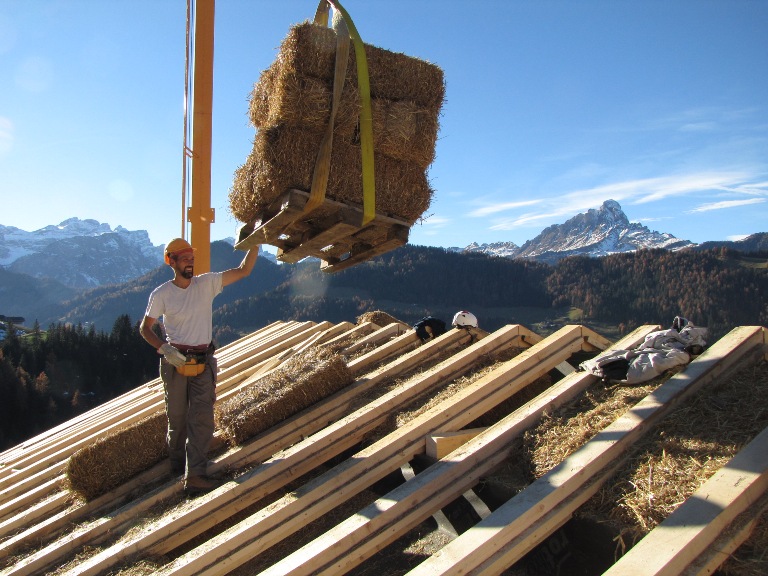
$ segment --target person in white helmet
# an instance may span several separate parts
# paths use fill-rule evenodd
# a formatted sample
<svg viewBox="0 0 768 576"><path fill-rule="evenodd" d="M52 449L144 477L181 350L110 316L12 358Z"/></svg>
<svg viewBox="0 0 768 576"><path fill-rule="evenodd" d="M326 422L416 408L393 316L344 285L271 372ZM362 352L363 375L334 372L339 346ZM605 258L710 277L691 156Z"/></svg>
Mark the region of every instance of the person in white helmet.
<svg viewBox="0 0 768 576"><path fill-rule="evenodd" d="M166 245L165 261L173 270L174 278L158 287L151 293L145 315L141 323L140 331L145 340L161 354L160 375L164 385L168 427L167 438L172 472L185 473L185 491L192 493L210 490L217 485L207 476L207 452L214 432L214 405L217 367L212 340L212 300L228 285L249 276L254 267L260 247L249 250L238 268L194 276L194 249L185 239L175 238ZM162 340L152 329L162 315L167 341Z"/></svg>
<svg viewBox="0 0 768 576"><path fill-rule="evenodd" d="M452 321L452 325L457 328L478 328L478 322L476 317L473 313L466 311L458 311L454 316Z"/></svg>

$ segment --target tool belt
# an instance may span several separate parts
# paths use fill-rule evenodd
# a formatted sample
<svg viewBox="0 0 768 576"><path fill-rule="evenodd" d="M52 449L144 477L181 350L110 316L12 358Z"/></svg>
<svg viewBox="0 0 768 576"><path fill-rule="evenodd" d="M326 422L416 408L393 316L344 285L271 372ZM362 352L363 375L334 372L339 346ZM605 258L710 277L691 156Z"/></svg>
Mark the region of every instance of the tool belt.
<svg viewBox="0 0 768 576"><path fill-rule="evenodd" d="M180 352L186 356L186 362L183 366L176 367L177 372L184 376L190 377L197 376L203 373L206 367L208 353L213 353L213 346L209 345L207 349L187 348L180 346L175 346Z"/></svg>

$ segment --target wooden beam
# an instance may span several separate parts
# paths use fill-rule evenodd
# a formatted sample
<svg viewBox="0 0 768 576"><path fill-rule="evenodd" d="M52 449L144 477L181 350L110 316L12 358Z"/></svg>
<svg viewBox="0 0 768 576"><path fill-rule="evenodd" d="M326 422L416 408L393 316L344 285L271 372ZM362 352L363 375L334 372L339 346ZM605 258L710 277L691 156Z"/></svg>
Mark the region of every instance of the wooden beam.
<svg viewBox="0 0 768 576"><path fill-rule="evenodd" d="M452 432L434 433L426 436L426 455L435 460L439 460L457 448L473 438L487 428L474 428Z"/></svg>
<svg viewBox="0 0 768 576"><path fill-rule="evenodd" d="M226 469L235 469L263 462L278 451L301 441L337 419L349 414L358 397L374 388L386 378L393 378L411 369L431 356L464 345L471 339L466 333L450 332L416 350L410 352L358 380L350 386L256 437L243 446L215 460L209 469L213 474ZM115 511L92 522L86 530L67 536L60 542L55 543L26 558L23 566L15 566L12 574L38 574L67 557L80 546L98 542L110 533L118 533L156 504L181 492L181 483L174 480ZM44 527L40 530L27 530L24 542L16 541L14 546L18 546L48 532ZM141 475L117 489L123 491L141 484L148 476ZM69 514L59 514L59 523L66 518L72 521L80 517L77 510ZM313 458L311 448L306 448L301 458L309 462ZM292 474L283 475L282 482L287 482L293 478ZM385 345L394 355L399 349ZM275 489L279 488L281 482L275 480Z"/></svg>
<svg viewBox="0 0 768 576"><path fill-rule="evenodd" d="M398 322L393 322L386 326L375 329L372 333L354 343L342 350L342 354L348 355L352 354L361 348L370 345L377 345L381 342L401 335L411 328L406 325ZM371 323L373 327L377 325Z"/></svg>
<svg viewBox="0 0 768 576"><path fill-rule="evenodd" d="M592 373L580 372L567 377L493 426L484 430L467 444L417 476L413 481L401 486L330 531L271 567L263 575L323 573L336 571L345 572L367 558L472 487L480 477L507 458L513 440L538 421L544 411L565 403L598 379ZM501 388L510 395L520 389L526 380L533 381L538 375L545 374L561 361L562 355L556 353L557 344L551 340L557 333L530 350L538 352L537 356L548 358L534 374L522 369L527 365L527 359L520 356L511 360L482 379L484 388L508 372L512 379ZM433 411L456 412L466 409L465 403L461 403L459 410L451 406L455 400L450 399L435 407ZM625 340L626 345L638 343L656 327L634 332L631 340ZM580 342L574 341L575 347L579 348Z"/></svg>
<svg viewBox="0 0 768 576"><path fill-rule="evenodd" d="M231 482L192 501L183 516L159 518L149 529L107 549L84 561L72 569L71 576L97 574L118 563L129 554L144 550L154 553L158 550L173 549L221 522L287 483L354 445L365 434L379 425L392 413L442 379L465 371L480 354L487 353L516 338L521 328L516 326L505 328L462 351L416 380L409 386L400 387L326 427L317 433L275 454L272 458ZM418 350L427 357L432 347L428 344ZM470 340L468 335L459 333L459 339ZM438 345L443 341L438 338L429 344Z"/></svg>
<svg viewBox="0 0 768 576"><path fill-rule="evenodd" d="M548 371L582 347L582 329L576 325L561 330L509 361L479 380L321 476L210 540L208 545L189 552L164 569L160 574L215 574L224 569L230 570L300 529L308 522L314 520L411 459L415 454L424 453L424 435L439 429L459 429ZM453 367L446 373L447 364L456 362L459 356L477 357L480 345L499 337L502 329L443 363L418 379L438 377L439 381L447 382L460 373ZM372 409L370 404L363 411L349 417L359 424L371 419L365 412ZM376 401L388 406L393 401L389 394ZM152 547L152 553L163 553L169 546ZM274 573L280 573L287 567L281 564ZM462 362L462 370L469 367Z"/></svg>

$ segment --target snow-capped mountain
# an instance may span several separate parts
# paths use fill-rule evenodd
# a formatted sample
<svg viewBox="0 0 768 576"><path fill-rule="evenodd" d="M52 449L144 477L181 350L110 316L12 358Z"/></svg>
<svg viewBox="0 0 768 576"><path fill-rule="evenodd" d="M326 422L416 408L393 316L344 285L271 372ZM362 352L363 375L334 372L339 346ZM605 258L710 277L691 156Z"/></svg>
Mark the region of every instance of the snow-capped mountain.
<svg viewBox="0 0 768 576"><path fill-rule="evenodd" d="M105 284L121 283L138 277L162 264L162 246L153 246L145 230L130 231L118 225L113 231L108 224L89 219L70 218L57 225L52 225L30 232L11 226L0 225L0 265L10 271L29 275L38 278L53 278L65 285L76 288L94 287Z"/></svg>
<svg viewBox="0 0 768 576"><path fill-rule="evenodd" d="M477 242L473 242L461 251L469 253L474 252L480 252L499 257L515 257L521 248L512 242L499 242L478 244Z"/></svg>
<svg viewBox="0 0 768 576"><path fill-rule="evenodd" d="M526 242L519 249L512 243L499 243L478 245L474 243L464 248L465 253L481 251L493 255L517 258L528 258L549 263L553 263L565 257L573 255L603 256L614 253L630 252L645 248L660 248L672 250L695 246L692 242L679 239L670 234L653 231L638 223L630 223L617 201L607 199L599 209L591 209L568 220L562 224L549 226L533 239Z"/></svg>

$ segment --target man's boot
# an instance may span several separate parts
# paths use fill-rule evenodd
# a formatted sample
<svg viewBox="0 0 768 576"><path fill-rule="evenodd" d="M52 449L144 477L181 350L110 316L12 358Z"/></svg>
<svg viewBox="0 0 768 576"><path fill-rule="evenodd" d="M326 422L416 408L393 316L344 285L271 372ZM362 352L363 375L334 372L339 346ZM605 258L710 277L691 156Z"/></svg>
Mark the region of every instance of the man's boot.
<svg viewBox="0 0 768 576"><path fill-rule="evenodd" d="M184 489L187 494L194 494L207 492L216 488L219 485L206 476L196 476L188 476L185 480Z"/></svg>

